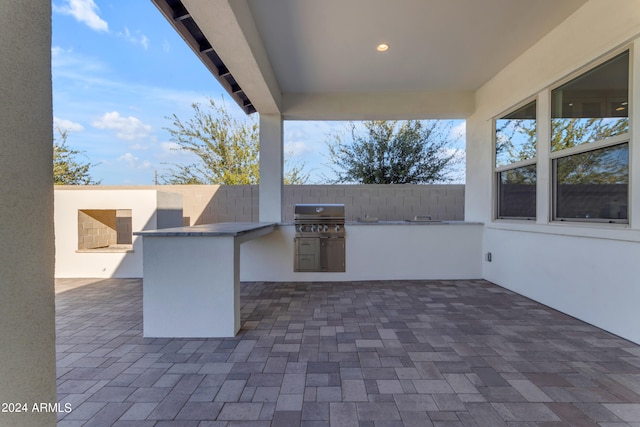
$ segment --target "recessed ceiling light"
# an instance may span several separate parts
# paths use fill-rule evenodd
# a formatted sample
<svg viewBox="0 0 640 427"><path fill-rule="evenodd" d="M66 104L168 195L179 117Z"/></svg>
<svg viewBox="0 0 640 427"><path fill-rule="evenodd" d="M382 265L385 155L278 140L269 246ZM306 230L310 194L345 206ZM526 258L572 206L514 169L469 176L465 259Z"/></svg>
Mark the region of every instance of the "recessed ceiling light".
<svg viewBox="0 0 640 427"><path fill-rule="evenodd" d="M388 50L389 49L389 45L385 43L381 43L376 47L377 51L382 52L384 52Z"/></svg>

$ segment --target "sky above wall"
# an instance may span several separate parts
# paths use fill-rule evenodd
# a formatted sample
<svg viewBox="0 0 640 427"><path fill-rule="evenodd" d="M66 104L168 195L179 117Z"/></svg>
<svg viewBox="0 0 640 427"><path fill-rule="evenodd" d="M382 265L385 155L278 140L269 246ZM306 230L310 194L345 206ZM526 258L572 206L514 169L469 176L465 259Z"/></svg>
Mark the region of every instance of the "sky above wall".
<svg viewBox="0 0 640 427"><path fill-rule="evenodd" d="M96 164L91 171L93 177L106 185L153 185L156 174L160 178L169 171L171 163L190 164L195 159L177 149L165 128L171 125L170 116L175 114L184 121L192 117L192 103L207 104L210 97L217 103L224 103L231 114L239 118L248 119L196 56L149 0L124 1L120 0L53 0L52 74L53 86L54 136L59 137L58 129L68 132L67 144L85 154L79 160ZM304 166L310 177L309 183L320 183L333 176L328 165L326 141L345 124L338 122L306 122L286 121L284 128L285 153L290 162ZM455 122L455 134L464 131L464 122ZM459 140L454 149L464 150L463 142Z"/></svg>

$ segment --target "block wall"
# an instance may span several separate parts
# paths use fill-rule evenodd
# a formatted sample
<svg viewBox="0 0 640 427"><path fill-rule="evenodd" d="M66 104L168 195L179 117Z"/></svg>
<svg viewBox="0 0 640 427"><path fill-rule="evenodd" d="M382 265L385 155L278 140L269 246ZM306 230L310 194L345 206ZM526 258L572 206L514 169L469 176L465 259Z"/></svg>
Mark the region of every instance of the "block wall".
<svg viewBox="0 0 640 427"><path fill-rule="evenodd" d="M111 247L115 245L128 245L132 244L132 218L130 209L120 209L116 210L78 210L78 250L94 249Z"/></svg>
<svg viewBox="0 0 640 427"><path fill-rule="evenodd" d="M381 220L400 220L411 219L417 216L429 216L435 220L464 220L464 185L344 185L340 186L307 185L303 186L285 186L285 205L284 209L285 221L293 221L293 215L294 205L300 203L344 203L348 221L355 221L360 217L375 217Z"/></svg>
<svg viewBox="0 0 640 427"><path fill-rule="evenodd" d="M78 213L78 249L82 250L108 247L117 243L117 235L116 210L80 210Z"/></svg>
<svg viewBox="0 0 640 427"><path fill-rule="evenodd" d="M132 213L130 209L120 209L116 211L116 236L117 234L116 244L121 245L128 245L132 244Z"/></svg>
<svg viewBox="0 0 640 427"><path fill-rule="evenodd" d="M418 215L429 216L435 220L464 220L464 185L448 185L289 185L284 187L284 220L288 222L293 221L294 205L300 203L345 203L348 222L367 215L384 220L400 220L411 219ZM244 186L188 185L186 186L161 186L162 190L183 194L184 225L193 225L220 222L258 222L258 186Z"/></svg>
<svg viewBox="0 0 640 427"><path fill-rule="evenodd" d="M348 221L354 221L366 215L389 221L411 219L417 216L429 216L435 220L464 220L464 212L465 184L402 185L288 185L284 187L284 222L292 222L294 205L300 203L344 203ZM258 222L258 206L259 190L257 185L222 186L218 185L161 185L163 186L84 187L76 186L74 190L90 189L95 190L153 190L182 194L183 226L222 222Z"/></svg>

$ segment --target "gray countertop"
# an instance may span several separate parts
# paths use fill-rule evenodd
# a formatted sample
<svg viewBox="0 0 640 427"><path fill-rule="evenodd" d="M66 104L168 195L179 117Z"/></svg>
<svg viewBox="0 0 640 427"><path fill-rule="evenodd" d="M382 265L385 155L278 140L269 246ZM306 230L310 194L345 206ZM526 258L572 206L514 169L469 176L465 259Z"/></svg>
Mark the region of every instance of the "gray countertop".
<svg viewBox="0 0 640 427"><path fill-rule="evenodd" d="M428 220L424 221L402 220L381 220L379 221L349 221L345 224L349 226L370 225L481 225L484 223L478 222L459 221L443 220Z"/></svg>
<svg viewBox="0 0 640 427"><path fill-rule="evenodd" d="M459 221L451 221L447 220L439 221L440 220L432 221L423 221L401 220L381 220L376 222L366 221L347 221L345 226L366 226L370 225L373 226L396 225L482 225L485 224L481 222ZM282 226L293 226L294 222L285 222L278 224Z"/></svg>
<svg viewBox="0 0 640 427"><path fill-rule="evenodd" d="M277 225L284 226L292 226L294 222L287 222L278 224L269 222L227 222L223 223L206 224L186 227L180 227L154 230L150 230L134 232L133 235L162 237L177 236L239 236L260 230L265 231L269 228L274 229ZM456 221L405 221L401 220L389 221L384 221L372 222L347 221L346 226L357 226L368 225L373 226L396 225L480 225L484 223L478 222Z"/></svg>
<svg viewBox="0 0 640 427"><path fill-rule="evenodd" d="M267 222L226 222L222 223L206 224L193 226L172 228L134 232L134 235L153 237L188 236L239 236L259 230L265 231L269 228L273 229L278 224Z"/></svg>

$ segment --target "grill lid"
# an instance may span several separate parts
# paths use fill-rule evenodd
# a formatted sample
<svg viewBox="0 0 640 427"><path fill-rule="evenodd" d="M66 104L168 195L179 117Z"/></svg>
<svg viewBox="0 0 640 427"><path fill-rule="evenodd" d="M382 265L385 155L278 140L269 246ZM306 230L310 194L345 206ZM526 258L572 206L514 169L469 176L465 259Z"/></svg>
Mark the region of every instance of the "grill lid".
<svg viewBox="0 0 640 427"><path fill-rule="evenodd" d="M345 218L345 209L344 204L295 204L294 214L296 219L303 218Z"/></svg>

